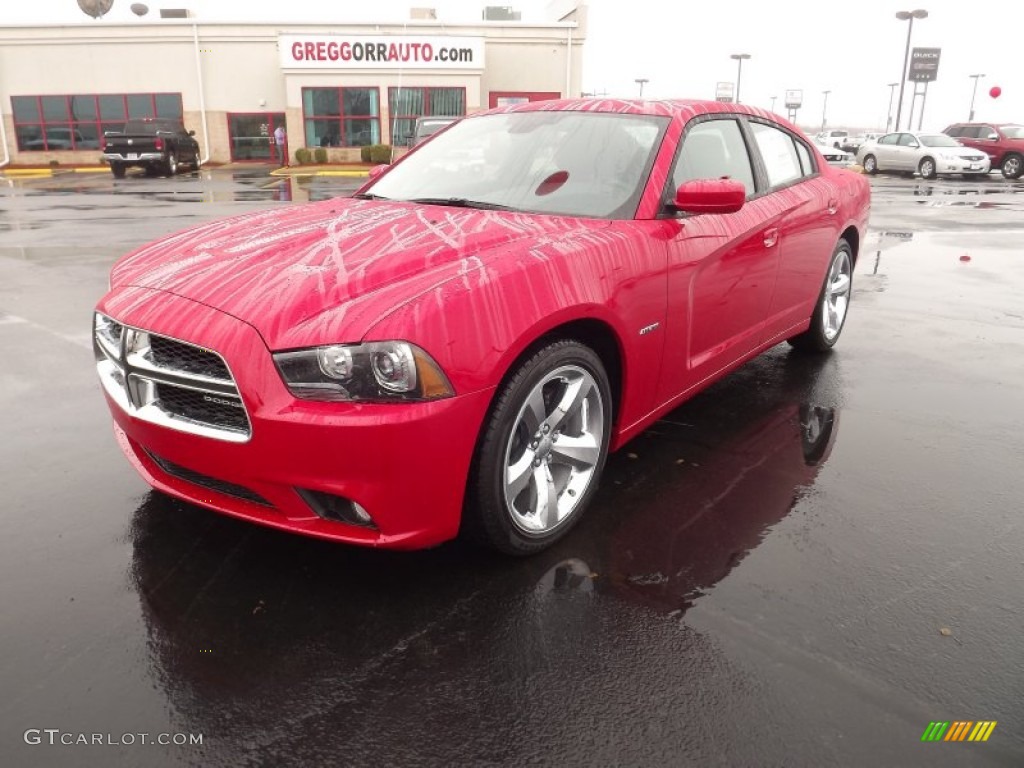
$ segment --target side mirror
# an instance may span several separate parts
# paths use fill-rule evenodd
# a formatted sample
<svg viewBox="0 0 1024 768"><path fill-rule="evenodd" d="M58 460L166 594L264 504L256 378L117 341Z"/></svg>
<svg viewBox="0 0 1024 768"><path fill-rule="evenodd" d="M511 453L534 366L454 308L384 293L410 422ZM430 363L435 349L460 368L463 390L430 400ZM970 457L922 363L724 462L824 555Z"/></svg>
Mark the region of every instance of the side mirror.
<svg viewBox="0 0 1024 768"><path fill-rule="evenodd" d="M721 179L706 179L687 181L678 188L672 205L679 211L694 214L724 214L738 212L746 202L746 189L741 182L727 178Z"/></svg>
<svg viewBox="0 0 1024 768"><path fill-rule="evenodd" d="M189 136L195 136L195 130L189 130L188 133Z"/></svg>
<svg viewBox="0 0 1024 768"><path fill-rule="evenodd" d="M369 169L368 176L369 179L374 179L378 177L386 171L390 166L386 164L380 164L374 166Z"/></svg>

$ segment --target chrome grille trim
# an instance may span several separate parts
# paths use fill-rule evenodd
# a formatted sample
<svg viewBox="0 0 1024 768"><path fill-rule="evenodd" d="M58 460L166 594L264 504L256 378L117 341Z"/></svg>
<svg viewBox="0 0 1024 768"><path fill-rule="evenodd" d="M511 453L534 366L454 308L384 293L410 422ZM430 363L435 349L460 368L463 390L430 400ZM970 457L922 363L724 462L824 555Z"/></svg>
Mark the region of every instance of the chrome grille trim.
<svg viewBox="0 0 1024 768"><path fill-rule="evenodd" d="M229 442L244 443L251 439L251 420L226 361L219 353L166 335L124 325L97 312L94 318L94 347L98 372L105 391L118 406L136 418L171 429ZM151 339L159 339L161 344L186 346L185 353L193 359L205 356L211 359L207 371L225 371L228 378L207 376L196 372L168 367L153 360L151 353ZM198 393L210 404L210 420L193 419L189 413L176 411L163 402L158 395L158 387L171 387L183 392ZM218 407L223 416L217 417Z"/></svg>

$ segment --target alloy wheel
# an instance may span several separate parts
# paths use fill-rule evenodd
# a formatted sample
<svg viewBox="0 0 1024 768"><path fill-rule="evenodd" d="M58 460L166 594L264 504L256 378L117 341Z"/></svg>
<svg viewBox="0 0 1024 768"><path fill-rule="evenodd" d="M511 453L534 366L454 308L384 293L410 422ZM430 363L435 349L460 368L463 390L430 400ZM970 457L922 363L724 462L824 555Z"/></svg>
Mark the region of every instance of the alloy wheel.
<svg viewBox="0 0 1024 768"><path fill-rule="evenodd" d="M604 432L604 404L600 388L590 371L575 365L564 365L549 372L533 387L518 413L506 447L503 473L504 497L513 524L527 534L540 535L547 534L567 521L583 499L601 461Z"/></svg>
<svg viewBox="0 0 1024 768"><path fill-rule="evenodd" d="M847 311L852 287L852 267L849 252L841 249L837 254L832 264L825 290L825 299L822 304L822 329L825 337L830 343L840 334Z"/></svg>

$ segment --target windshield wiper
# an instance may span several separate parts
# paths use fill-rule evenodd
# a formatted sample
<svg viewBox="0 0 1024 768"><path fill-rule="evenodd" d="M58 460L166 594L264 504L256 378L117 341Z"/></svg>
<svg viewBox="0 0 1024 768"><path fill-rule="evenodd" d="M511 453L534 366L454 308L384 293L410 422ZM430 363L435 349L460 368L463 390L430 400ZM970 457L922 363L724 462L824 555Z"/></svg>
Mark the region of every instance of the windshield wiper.
<svg viewBox="0 0 1024 768"><path fill-rule="evenodd" d="M350 196L355 199L374 200L388 200L392 199L384 196L378 195L371 193L357 193Z"/></svg>
<svg viewBox="0 0 1024 768"><path fill-rule="evenodd" d="M431 205L437 205L468 208L486 210L514 211L519 210L513 207L499 204L454 197L444 198L423 197L405 200L405 202L410 202Z"/></svg>

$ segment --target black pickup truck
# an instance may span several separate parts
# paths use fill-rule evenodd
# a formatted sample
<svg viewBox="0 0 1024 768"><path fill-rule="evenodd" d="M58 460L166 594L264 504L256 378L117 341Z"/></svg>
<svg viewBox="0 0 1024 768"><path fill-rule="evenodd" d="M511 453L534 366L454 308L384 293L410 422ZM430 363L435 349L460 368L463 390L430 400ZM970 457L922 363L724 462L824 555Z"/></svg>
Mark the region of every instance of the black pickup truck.
<svg viewBox="0 0 1024 768"><path fill-rule="evenodd" d="M128 121L121 132L105 131L102 147L104 160L108 161L114 178L124 178L127 167L136 166L143 167L150 176L163 173L174 176L181 165L188 165L194 170L199 168L200 161L199 146L193 137L194 131L186 131L181 123L174 120L149 118Z"/></svg>

